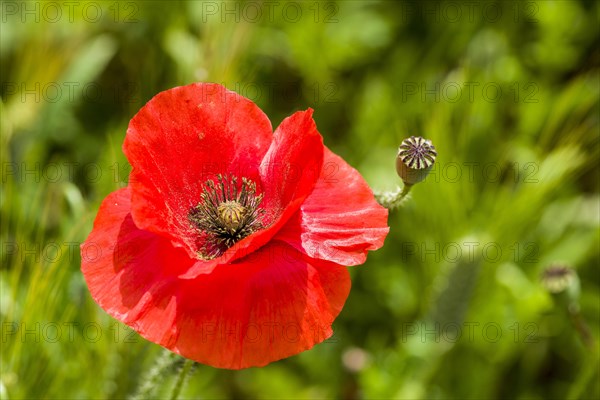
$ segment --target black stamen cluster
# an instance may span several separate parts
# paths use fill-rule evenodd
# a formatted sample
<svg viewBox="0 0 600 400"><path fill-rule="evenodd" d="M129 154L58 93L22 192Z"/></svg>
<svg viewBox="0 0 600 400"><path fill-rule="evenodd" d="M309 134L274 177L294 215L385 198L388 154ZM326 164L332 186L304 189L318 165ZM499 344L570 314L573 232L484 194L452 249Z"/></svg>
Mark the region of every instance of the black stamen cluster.
<svg viewBox="0 0 600 400"><path fill-rule="evenodd" d="M203 235L203 244L198 256L203 259L212 259L219 256L232 245L264 227L260 219L265 210L259 208L263 195L256 195L256 183L244 177L239 185L237 177L229 175L225 176L218 174L216 183L212 180L208 180L204 185L200 203L189 212L189 220Z"/></svg>

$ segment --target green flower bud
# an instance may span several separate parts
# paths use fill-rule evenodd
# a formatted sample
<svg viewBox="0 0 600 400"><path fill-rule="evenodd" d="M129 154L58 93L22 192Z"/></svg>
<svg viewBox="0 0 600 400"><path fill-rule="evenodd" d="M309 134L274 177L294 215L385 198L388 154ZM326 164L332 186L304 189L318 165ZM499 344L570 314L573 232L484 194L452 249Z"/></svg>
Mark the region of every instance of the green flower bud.
<svg viewBox="0 0 600 400"><path fill-rule="evenodd" d="M579 278L575 270L567 266L560 264L554 264L547 267L543 272L541 276L541 283L555 298L560 303L564 302L566 307L572 307L578 304L580 292L580 283Z"/></svg>
<svg viewBox="0 0 600 400"><path fill-rule="evenodd" d="M411 136L403 141L399 147L396 162L396 169L398 174L406 186L411 186L425 179L432 168L436 158L437 153L431 141L420 137Z"/></svg>

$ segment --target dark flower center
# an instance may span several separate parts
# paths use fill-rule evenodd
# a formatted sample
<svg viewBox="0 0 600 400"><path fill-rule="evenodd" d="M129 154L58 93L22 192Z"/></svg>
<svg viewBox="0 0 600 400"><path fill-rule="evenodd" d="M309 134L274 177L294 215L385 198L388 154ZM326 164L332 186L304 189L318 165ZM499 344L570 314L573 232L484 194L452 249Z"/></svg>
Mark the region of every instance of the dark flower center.
<svg viewBox="0 0 600 400"><path fill-rule="evenodd" d="M236 176L229 176L217 175L217 181L209 180L204 184L200 202L190 210L188 217L190 221L202 236L202 244L198 253L200 259L212 259L219 256L235 243L264 227L261 218L265 211L259 206L263 198L263 194L256 195L256 185L252 180L243 177L240 184Z"/></svg>

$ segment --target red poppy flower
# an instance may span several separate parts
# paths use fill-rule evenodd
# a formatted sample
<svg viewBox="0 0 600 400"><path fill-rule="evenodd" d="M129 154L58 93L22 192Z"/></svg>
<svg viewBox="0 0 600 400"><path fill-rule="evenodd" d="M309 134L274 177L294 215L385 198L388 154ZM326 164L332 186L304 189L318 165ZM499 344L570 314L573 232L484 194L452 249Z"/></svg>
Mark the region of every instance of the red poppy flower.
<svg viewBox="0 0 600 400"><path fill-rule="evenodd" d="M133 167L128 187L112 192L101 204L92 232L82 246L82 270L94 300L111 315L132 327L142 336L188 358L216 367L236 369L264 365L308 349L332 335L331 324L342 309L351 285L346 266L364 263L367 251L380 248L388 231L387 210L376 204L372 192L358 172L324 146L309 109L287 117L274 132L267 117L253 102L219 85L199 83L167 90L155 96L131 120L122 149Z"/></svg>

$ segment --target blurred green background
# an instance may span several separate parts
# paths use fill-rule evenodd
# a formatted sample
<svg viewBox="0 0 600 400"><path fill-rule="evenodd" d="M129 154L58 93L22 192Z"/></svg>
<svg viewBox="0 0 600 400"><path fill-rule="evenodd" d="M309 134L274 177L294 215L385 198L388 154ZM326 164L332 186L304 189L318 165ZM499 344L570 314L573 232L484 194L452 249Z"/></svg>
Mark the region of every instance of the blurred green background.
<svg viewBox="0 0 600 400"><path fill-rule="evenodd" d="M359 170L375 190L392 190L400 183L393 169L396 147L409 134L431 138L439 153L437 165L425 182L414 187L409 201L389 215L390 233L383 249L371 254L365 266L351 268L354 286L331 339L302 354L261 368L230 372L200 365L181 393L184 398L440 398L588 399L600 397L598 343L600 306L599 93L598 1L479 2L436 2L352 1L328 2L113 1L29 2L1 1L1 156L2 160L0 310L2 322L0 398L124 398L138 392L161 349L106 315L92 300L80 272L79 244L89 233L100 202L108 193L126 184L130 168L120 150L130 118L157 92L196 81L219 82L258 103L276 127L285 116L311 106L325 144ZM581 291L576 303L549 294L540 281L540 273L554 262L573 267L580 277ZM175 374L163 373L158 396L166 396L173 385Z"/></svg>

